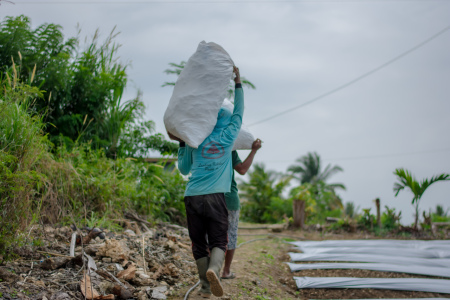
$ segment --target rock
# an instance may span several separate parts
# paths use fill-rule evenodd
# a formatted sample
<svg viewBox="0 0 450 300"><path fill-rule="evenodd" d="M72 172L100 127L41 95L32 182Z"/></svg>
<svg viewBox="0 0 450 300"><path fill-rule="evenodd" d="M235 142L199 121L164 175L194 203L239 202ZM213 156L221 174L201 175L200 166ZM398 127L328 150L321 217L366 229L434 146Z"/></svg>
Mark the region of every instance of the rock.
<svg viewBox="0 0 450 300"><path fill-rule="evenodd" d="M105 244L101 245L97 253L97 256L109 257L112 258L112 262L121 262L127 259L128 259L128 253L130 253L130 249L123 243L125 242L114 240L116 239L113 239L109 240L105 240Z"/></svg>
<svg viewBox="0 0 450 300"><path fill-rule="evenodd" d="M112 292L113 292L114 296L115 295L120 299L124 299L133 298L133 296L131 292L123 287L119 285L115 285Z"/></svg>
<svg viewBox="0 0 450 300"><path fill-rule="evenodd" d="M166 244L168 248L175 250L176 250L175 247L176 247L174 242L171 240L167 241L167 244Z"/></svg>
<svg viewBox="0 0 450 300"><path fill-rule="evenodd" d="M149 230L147 231L142 234L145 238L149 239L153 238L154 234L155 233L151 230Z"/></svg>
<svg viewBox="0 0 450 300"><path fill-rule="evenodd" d="M85 250L86 254L93 256L97 256L96 255L100 247L104 245L105 244L91 244L86 247L85 246Z"/></svg>
<svg viewBox="0 0 450 300"><path fill-rule="evenodd" d="M40 265L42 269L47 270L54 270L65 266L71 259L72 258L62 257L52 257L42 261L44 262Z"/></svg>
<svg viewBox="0 0 450 300"><path fill-rule="evenodd" d="M63 292L58 292L54 294L53 294L50 299L51 300L70 300L71 298L67 293Z"/></svg>
<svg viewBox="0 0 450 300"><path fill-rule="evenodd" d="M44 231L47 233L53 233L55 230L55 228L49 225L45 225L44 227Z"/></svg>
<svg viewBox="0 0 450 300"><path fill-rule="evenodd" d="M153 288L151 297L154 299L167 299L167 296L165 294L167 290L167 286L159 286L155 288Z"/></svg>
<svg viewBox="0 0 450 300"><path fill-rule="evenodd" d="M120 264L116 263L115 266L118 272L119 271L123 271L124 269Z"/></svg>
<svg viewBox="0 0 450 300"><path fill-rule="evenodd" d="M136 286L147 286L152 284L152 279L150 279L139 277L135 277L132 281L132 283Z"/></svg>
<svg viewBox="0 0 450 300"><path fill-rule="evenodd" d="M106 281L102 280L98 285L100 290L105 291L103 292L110 294L108 293L113 293L113 289L115 286L115 284L109 281Z"/></svg>
<svg viewBox="0 0 450 300"><path fill-rule="evenodd" d="M136 234L133 230L129 229L128 229L124 231L124 234L128 236L132 237L136 236Z"/></svg>
<svg viewBox="0 0 450 300"><path fill-rule="evenodd" d="M147 300L149 299L145 290L142 290L138 293L137 298L139 300Z"/></svg>

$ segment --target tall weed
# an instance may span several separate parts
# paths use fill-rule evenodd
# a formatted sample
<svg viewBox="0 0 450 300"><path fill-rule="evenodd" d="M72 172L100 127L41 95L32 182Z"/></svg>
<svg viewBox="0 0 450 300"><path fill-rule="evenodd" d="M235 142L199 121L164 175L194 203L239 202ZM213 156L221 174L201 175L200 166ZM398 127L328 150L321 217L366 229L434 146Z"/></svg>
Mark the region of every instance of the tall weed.
<svg viewBox="0 0 450 300"><path fill-rule="evenodd" d="M40 116L32 114L32 102L43 94L36 88L30 87L19 82L17 69L14 67L7 72L4 79L0 81L1 86L0 95L0 256L7 257L11 255L11 248L21 241L16 238L18 232L28 226L39 214L40 202L35 200L35 191L34 187L42 182L43 178L40 173L36 171L36 164L49 147L48 139L42 134L43 124Z"/></svg>

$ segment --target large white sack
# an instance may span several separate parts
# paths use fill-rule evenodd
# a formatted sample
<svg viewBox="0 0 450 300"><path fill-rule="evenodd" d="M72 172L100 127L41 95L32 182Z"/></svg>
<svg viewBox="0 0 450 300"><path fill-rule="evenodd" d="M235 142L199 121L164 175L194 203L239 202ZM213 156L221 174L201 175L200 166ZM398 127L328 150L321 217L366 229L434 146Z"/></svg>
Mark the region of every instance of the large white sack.
<svg viewBox="0 0 450 300"><path fill-rule="evenodd" d="M164 116L164 122L167 131L186 142L191 147L196 148L210 135L214 128L217 121L218 113L226 96L229 83L232 77L234 64L228 53L220 46L212 42L208 43L202 41L198 46L197 50L189 59L177 80L167 109Z"/></svg>
<svg viewBox="0 0 450 300"><path fill-rule="evenodd" d="M244 124L243 125L242 123L241 128L232 150L250 150L255 139L253 135L249 130ZM222 105L222 107L224 107L233 112L234 108L234 105L227 99L225 99Z"/></svg>

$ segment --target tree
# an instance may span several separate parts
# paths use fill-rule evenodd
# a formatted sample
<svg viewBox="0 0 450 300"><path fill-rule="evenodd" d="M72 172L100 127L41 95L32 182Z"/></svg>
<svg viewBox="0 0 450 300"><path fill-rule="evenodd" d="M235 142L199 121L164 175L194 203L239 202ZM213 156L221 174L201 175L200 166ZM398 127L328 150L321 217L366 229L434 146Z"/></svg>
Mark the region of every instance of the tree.
<svg viewBox="0 0 450 300"><path fill-rule="evenodd" d="M61 26L53 24L43 24L32 30L30 19L23 15L18 17L7 17L0 25L0 71L3 76L10 67L18 71L18 79L38 87L45 92L45 96L33 106L36 114L45 115L46 129L50 140L57 145L63 143L70 148L74 142L89 142L93 148L103 148L109 157L132 155L143 155L148 152L149 148L159 151L164 148L165 153L176 154L176 144L165 140L161 134L155 134L143 117L145 108L138 91L136 98L125 101L123 95L128 79L127 70L128 64L121 63L118 58L118 50L121 46L114 40L118 34L114 28L103 42L99 41L98 29L84 50L79 49L79 37L73 37L65 40ZM130 135L141 143L130 143ZM129 143L123 145L122 141Z"/></svg>
<svg viewBox="0 0 450 300"><path fill-rule="evenodd" d="M242 207L242 216L246 219L252 222L262 223L273 220L268 215L275 213L268 208L271 206L277 206L277 203L285 201L283 198L283 192L289 183L290 179L289 177L281 176L280 174L270 170L266 170L264 164L256 163L253 166L253 170L248 173L249 179L239 184L240 194L243 200ZM292 204L287 206L291 208Z"/></svg>
<svg viewBox="0 0 450 300"><path fill-rule="evenodd" d="M445 174L445 173L435 176L430 179L424 179L419 183L411 173L411 172L402 168L398 168L400 169L396 169L394 173L397 177L398 182L394 183L394 188L393 188L396 198L401 190L408 188L414 195L411 203L415 206L415 219L414 228L417 228L418 221L419 215L419 203L426 189L432 184L438 181L445 181L450 180L450 174Z"/></svg>
<svg viewBox="0 0 450 300"><path fill-rule="evenodd" d="M164 72L169 75L174 74L178 76L180 75L186 63L185 61L181 61L179 64L173 63L169 63L169 65L173 68L166 69ZM241 78L242 86L247 88L256 89L255 85L248 80L244 77L241 76ZM230 80L230 82L228 90L228 96L226 96L230 99L233 99L234 95L234 81ZM165 82L162 86L162 87L169 86L175 86L175 82Z"/></svg>
<svg viewBox="0 0 450 300"><path fill-rule="evenodd" d="M315 184L319 182L325 182L333 175L344 170L339 166L332 166L329 163L326 167L325 170L321 171L321 163L320 156L315 152L313 153L309 152L308 154L301 157L296 160L296 164L290 166L288 169L293 175L301 184L308 183ZM344 185L340 183L335 183L333 184L326 184L332 188L337 188L346 189Z"/></svg>
<svg viewBox="0 0 450 300"><path fill-rule="evenodd" d="M299 187L292 189L291 194L294 198L298 191L307 190L309 191L314 201L306 204L307 206L306 211L313 215L312 222L323 222L327 216L333 216L338 213L343 207L341 198L336 194L335 189L340 188L345 190L345 186L343 184L339 183L328 184L326 181L334 174L344 170L339 166L332 166L329 163L322 172L322 169L320 157L316 152L312 153L310 152L296 160L296 164L290 166L288 169L291 173L293 177L299 181L300 185Z"/></svg>

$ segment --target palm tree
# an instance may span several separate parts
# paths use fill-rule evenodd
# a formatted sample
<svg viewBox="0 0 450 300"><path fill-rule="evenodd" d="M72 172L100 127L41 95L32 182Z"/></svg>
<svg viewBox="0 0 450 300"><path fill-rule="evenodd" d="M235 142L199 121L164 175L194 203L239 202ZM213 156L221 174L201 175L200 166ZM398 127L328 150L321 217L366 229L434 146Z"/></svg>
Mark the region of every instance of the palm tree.
<svg viewBox="0 0 450 300"><path fill-rule="evenodd" d="M302 184L307 183L316 184L319 182L326 182L331 176L344 170L338 165L332 166L329 163L322 172L321 169L321 163L320 156L315 152L313 153L309 152L308 154L301 157L296 160L296 164L292 165L288 168L288 171L292 172L294 178L296 178ZM333 189L337 188L346 189L344 185L340 183L326 184Z"/></svg>
<svg viewBox="0 0 450 300"><path fill-rule="evenodd" d="M395 170L394 174L396 175L399 182L396 182L393 189L395 193L395 196L397 196L401 190L405 189L406 187L410 189L414 196L412 200L412 204L415 205L415 221L414 228L417 228L418 221L419 215L419 202L425 191L429 186L435 182L440 181L445 181L450 180L450 174L445 174L445 173L432 177L429 181L428 179L424 179L419 183L411 173L410 171L401 168Z"/></svg>

